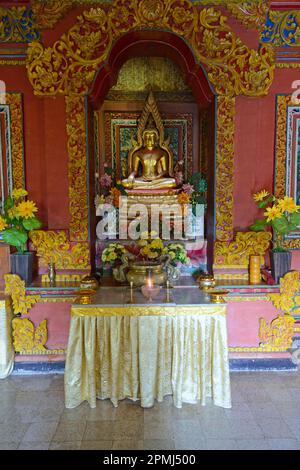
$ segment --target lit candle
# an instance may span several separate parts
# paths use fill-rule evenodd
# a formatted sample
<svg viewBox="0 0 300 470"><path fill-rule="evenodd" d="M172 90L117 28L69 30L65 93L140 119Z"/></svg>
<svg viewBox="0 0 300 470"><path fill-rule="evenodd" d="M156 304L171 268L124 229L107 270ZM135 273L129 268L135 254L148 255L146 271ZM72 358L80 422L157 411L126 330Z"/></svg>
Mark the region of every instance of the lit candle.
<svg viewBox="0 0 300 470"><path fill-rule="evenodd" d="M152 289L153 287L153 282L151 278L149 277L147 281L147 285L149 289Z"/></svg>

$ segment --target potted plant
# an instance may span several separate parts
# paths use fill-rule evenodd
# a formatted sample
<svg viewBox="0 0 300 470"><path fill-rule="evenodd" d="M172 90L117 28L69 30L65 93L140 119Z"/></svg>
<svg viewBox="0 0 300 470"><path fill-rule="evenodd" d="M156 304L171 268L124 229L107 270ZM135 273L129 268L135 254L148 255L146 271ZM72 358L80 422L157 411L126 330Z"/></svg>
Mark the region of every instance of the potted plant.
<svg viewBox="0 0 300 470"><path fill-rule="evenodd" d="M15 189L12 193L12 195L7 197L4 202L4 210L0 217L0 229L3 241L17 249L16 253L11 254L11 273L20 275L27 285L31 285L34 263L34 253L27 251L28 234L31 230L40 229L42 225L41 221L37 218L35 214L38 210L34 202L30 200L24 200L28 194L26 190L22 189Z"/></svg>
<svg viewBox="0 0 300 470"><path fill-rule="evenodd" d="M288 196L284 196L283 198L277 198L265 190L263 190L253 195L259 209L264 209L264 218L257 219L254 224L250 226L250 230L259 231L264 230L267 228L273 228L273 248L270 252L270 259L272 276L277 284L280 278L288 271L291 269L291 252L283 247L283 240L288 234L298 229L300 225L300 206L296 205L294 199Z"/></svg>

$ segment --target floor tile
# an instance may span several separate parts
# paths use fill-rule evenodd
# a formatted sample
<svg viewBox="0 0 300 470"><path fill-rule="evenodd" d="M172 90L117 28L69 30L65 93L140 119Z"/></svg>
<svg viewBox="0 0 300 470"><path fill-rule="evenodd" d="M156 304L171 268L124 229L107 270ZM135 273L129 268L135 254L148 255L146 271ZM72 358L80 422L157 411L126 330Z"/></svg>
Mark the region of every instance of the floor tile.
<svg viewBox="0 0 300 470"><path fill-rule="evenodd" d="M87 440L88 441L109 440L113 440L114 425L114 421L110 420L112 421L107 420L109 421L88 422L86 423L86 427L85 432L83 437L83 441Z"/></svg>
<svg viewBox="0 0 300 470"><path fill-rule="evenodd" d="M113 430L113 440L128 440L126 439L136 440L140 439L143 434L144 427L143 418L141 421L140 418L137 420L133 420L129 419L125 420L124 419L120 421L118 420L114 421ZM127 416L130 418L130 415Z"/></svg>
<svg viewBox="0 0 300 470"><path fill-rule="evenodd" d="M259 421L259 425L263 432L265 438L275 439L278 438L294 438L296 437L289 427L282 419L272 418L261 418Z"/></svg>
<svg viewBox="0 0 300 470"><path fill-rule="evenodd" d="M11 442L0 442L0 450L14 450L18 449L19 443L20 442L13 441Z"/></svg>
<svg viewBox="0 0 300 470"><path fill-rule="evenodd" d="M0 442L8 442L13 441L20 442L24 437L26 433L30 426L30 424L27 424L19 422L8 422L6 423L2 423L0 426Z"/></svg>
<svg viewBox="0 0 300 470"><path fill-rule="evenodd" d="M143 450L144 448L144 442L141 440L132 440L128 439L130 440L117 440L113 441L112 446L112 450Z"/></svg>
<svg viewBox="0 0 300 470"><path fill-rule="evenodd" d="M262 439L239 439L235 441L237 442L237 448L240 450L271 450L268 440Z"/></svg>
<svg viewBox="0 0 300 470"><path fill-rule="evenodd" d="M300 441L299 441L295 439L268 439L268 441L269 445L272 450L300 450Z"/></svg>
<svg viewBox="0 0 300 470"><path fill-rule="evenodd" d="M23 438L23 442L38 442L42 441L46 442L51 441L54 435L58 425L58 421L45 421L41 422L35 423L30 424Z"/></svg>
<svg viewBox="0 0 300 470"><path fill-rule="evenodd" d="M206 450L236 450L238 449L238 445L236 440L232 439L207 439L206 444Z"/></svg>
<svg viewBox="0 0 300 470"><path fill-rule="evenodd" d="M22 441L19 446L18 449L19 450L48 450L50 446L50 442L42 442L36 441L38 442L26 441Z"/></svg>
<svg viewBox="0 0 300 470"><path fill-rule="evenodd" d="M82 441L81 446L81 450L111 450L113 445L113 441L104 440L100 441L102 440L98 441Z"/></svg>
<svg viewBox="0 0 300 470"><path fill-rule="evenodd" d="M52 441L49 447L49 450L80 450L81 448L81 441L67 442L60 442Z"/></svg>
<svg viewBox="0 0 300 470"><path fill-rule="evenodd" d="M76 421L72 422L60 422L57 427L56 431L53 437L53 441L60 442L71 442L82 441L83 437L86 427L86 421Z"/></svg>

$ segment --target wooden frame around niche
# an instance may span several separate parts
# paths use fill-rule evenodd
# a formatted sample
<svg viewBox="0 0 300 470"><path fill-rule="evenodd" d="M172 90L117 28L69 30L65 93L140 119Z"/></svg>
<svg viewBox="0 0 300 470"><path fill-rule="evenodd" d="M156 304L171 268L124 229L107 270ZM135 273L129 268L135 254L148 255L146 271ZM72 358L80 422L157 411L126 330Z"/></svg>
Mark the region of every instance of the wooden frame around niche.
<svg viewBox="0 0 300 470"><path fill-rule="evenodd" d="M300 104L293 102L291 95L281 94L276 95L276 135L275 166L274 190L276 198L281 198L286 195L294 198L294 193L293 184L296 153L297 147L296 148L297 129L300 125ZM300 230L287 235L284 240L283 245L290 250L300 250Z"/></svg>
<svg viewBox="0 0 300 470"><path fill-rule="evenodd" d="M116 115L120 115L120 117L126 113L131 117L134 113L138 119L143 111L144 102L132 102L128 103L111 101L105 101L100 110L95 112L96 118L96 127L99 138L95 145L98 150L100 161L98 166L96 161L96 166L101 174L103 170L104 157L107 153L107 149L108 141L111 136L106 136L107 130L107 125L106 118L108 114ZM199 170L199 140L197 137L199 133L199 113L197 104L191 103L176 103L176 110L173 103L160 102L158 105L162 116L167 115L174 116L174 118L186 115L190 115L192 123L188 132L192 134L187 144L187 145L193 149L188 149L188 153L192 152L192 161L188 169L189 174ZM111 128L107 131L111 132ZM103 135L103 139L99 137Z"/></svg>

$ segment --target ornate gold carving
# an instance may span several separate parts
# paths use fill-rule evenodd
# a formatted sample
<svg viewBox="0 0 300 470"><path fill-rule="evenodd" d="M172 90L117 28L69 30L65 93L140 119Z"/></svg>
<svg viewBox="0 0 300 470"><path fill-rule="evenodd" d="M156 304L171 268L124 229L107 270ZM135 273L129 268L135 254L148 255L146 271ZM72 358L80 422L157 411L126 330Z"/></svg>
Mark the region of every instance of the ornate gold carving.
<svg viewBox="0 0 300 470"><path fill-rule="evenodd" d="M248 267L249 263L249 255L256 254L263 256L269 247L270 241L272 237L271 233L267 232L238 232L234 241L225 243L223 242L215 242L215 262L214 266L218 267L226 265L231 265Z"/></svg>
<svg viewBox="0 0 300 470"><path fill-rule="evenodd" d="M35 0L31 0L30 4L33 12L36 26L40 29L46 29L53 28L58 21L64 17L65 13L71 9L74 2L73 0L63 0L65 1L57 0L49 0L45 1Z"/></svg>
<svg viewBox="0 0 300 470"><path fill-rule="evenodd" d="M233 186L234 164L234 140L235 118L235 99L222 96L218 96L217 124L217 151L216 174L216 236L217 240L222 241L232 240L233 236Z"/></svg>
<svg viewBox="0 0 300 470"><path fill-rule="evenodd" d="M257 30L261 31L265 25L266 19L267 14L269 10L269 5L268 1L264 0L247 0L240 2L231 2L225 3L226 8L230 11L232 15L236 17L242 24L249 28L257 29Z"/></svg>
<svg viewBox="0 0 300 470"><path fill-rule="evenodd" d="M80 282L82 277L82 275L80 274L57 274L56 277L56 282L58 283L62 283L66 282L67 283L76 282ZM49 283L49 279L48 274L43 274L42 277L42 283Z"/></svg>
<svg viewBox="0 0 300 470"><path fill-rule="evenodd" d="M39 354L47 350L45 346L48 339L47 324L47 320L43 320L36 329L33 323L27 318L22 319L20 318L14 318L12 322L13 332L13 340L14 348L16 352L21 352L25 354L29 352L32 354Z"/></svg>
<svg viewBox="0 0 300 470"><path fill-rule="evenodd" d="M250 294L249 296L245 295L239 295L241 296L236 295L227 297L229 303L230 302L244 302L263 301L267 301L268 299L267 295L261 294L259 294L251 296Z"/></svg>
<svg viewBox="0 0 300 470"><path fill-rule="evenodd" d="M23 120L22 97L21 93L6 93L6 103L10 106L11 122L11 139L12 157L13 179L13 184L14 188L24 188L25 183L24 178L25 171L24 164L23 132Z"/></svg>
<svg viewBox="0 0 300 470"><path fill-rule="evenodd" d="M220 12L210 8L199 11L190 0L145 0L141 2L128 2L128 0L116 0L108 11L101 8L93 8L79 16L76 24L51 47L45 49L39 42L30 43L28 51L28 76L37 95L55 95L59 93L69 94L73 93L82 95L87 92L97 70L106 59L112 43L125 32L136 29L153 27L171 31L182 36L192 47L199 62L206 66L209 78L218 93L233 96L241 94L249 96L261 96L266 94L273 80L275 61L273 50L269 45L263 46L257 51L249 49L234 33Z"/></svg>
<svg viewBox="0 0 300 470"><path fill-rule="evenodd" d="M259 333L259 337L262 342L261 346L264 348L265 346L281 347L286 349L291 348L294 331L295 318L291 315L292 309L296 306L295 295L300 290L299 271L290 271L280 281L280 294L269 294L268 296L276 308L286 313L281 314L270 323L269 323L264 319L260 319Z"/></svg>
<svg viewBox="0 0 300 470"><path fill-rule="evenodd" d="M40 300L41 297L38 295L26 295L25 285L25 281L22 280L18 275L12 274L8 274L4 276L5 282L5 294L12 297L13 306L13 310L14 314L27 314L31 307Z"/></svg>
<svg viewBox="0 0 300 470"><path fill-rule="evenodd" d="M118 74L117 83L110 89L110 93L123 91L124 92L132 92L133 89L136 92L147 92L147 96L150 90L164 92L177 92L191 90L184 81L182 74L178 66L168 58L156 57L134 57L136 58L129 59L121 68Z"/></svg>
<svg viewBox="0 0 300 470"><path fill-rule="evenodd" d="M38 30L36 29L32 19L32 13L30 9L25 6L9 7L0 7L0 43L27 43L31 41L38 40L40 36Z"/></svg>
<svg viewBox="0 0 300 470"><path fill-rule="evenodd" d="M57 269L90 269L89 258L89 243L70 243L66 231L45 231L37 230L30 232L30 239L32 242L34 247L37 251L37 255L40 259L40 266L48 266L49 262L53 261Z"/></svg>
<svg viewBox="0 0 300 470"><path fill-rule="evenodd" d="M261 36L261 41L264 43L270 43L276 47L286 47L288 46L299 47L300 43L299 29L300 19L300 15L299 10L288 10L284 11L280 10L271 10L268 15L265 28Z"/></svg>
<svg viewBox="0 0 300 470"><path fill-rule="evenodd" d="M66 350L64 349L54 349L52 350L46 349L44 350L39 350L38 352L30 350L28 352L27 350L21 351L18 353L21 355L37 355L38 353L39 357L41 355L64 355L66 354Z"/></svg>
<svg viewBox="0 0 300 470"><path fill-rule="evenodd" d="M292 346L292 339L294 332L294 325L295 319L290 315L285 315L276 317L270 324L264 319L260 319L259 333L259 337L262 342L260 344L264 351L265 350L270 347L277 348L282 348L284 351Z"/></svg>
<svg viewBox="0 0 300 470"><path fill-rule="evenodd" d="M67 96L66 99L67 125L69 166L69 179L70 221L69 230L70 228L70 241L84 241L88 240L88 204L87 183L86 156L87 152L86 145L85 110L84 97Z"/></svg>
<svg viewBox="0 0 300 470"><path fill-rule="evenodd" d="M300 291L299 271L291 271L284 275L284 277L280 279L280 293L276 294L270 294L269 298L272 302L276 308L289 314L295 306L295 301L294 297L296 293Z"/></svg>

